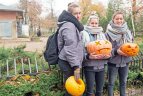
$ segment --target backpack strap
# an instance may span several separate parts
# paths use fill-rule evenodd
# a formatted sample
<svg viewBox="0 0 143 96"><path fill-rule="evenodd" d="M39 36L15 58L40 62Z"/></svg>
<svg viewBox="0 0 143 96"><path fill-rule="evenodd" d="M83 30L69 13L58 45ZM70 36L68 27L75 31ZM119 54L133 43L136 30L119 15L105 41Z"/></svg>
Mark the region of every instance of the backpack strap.
<svg viewBox="0 0 143 96"><path fill-rule="evenodd" d="M61 24L60 23L56 32L57 38L58 36L59 31L63 24L64 24L68 21L63 21ZM57 53L59 54L61 50L62 50L64 46L63 47L64 43L64 41L62 47L59 51L59 48L58 49L59 52ZM57 46L58 44L58 39L57 41Z"/></svg>

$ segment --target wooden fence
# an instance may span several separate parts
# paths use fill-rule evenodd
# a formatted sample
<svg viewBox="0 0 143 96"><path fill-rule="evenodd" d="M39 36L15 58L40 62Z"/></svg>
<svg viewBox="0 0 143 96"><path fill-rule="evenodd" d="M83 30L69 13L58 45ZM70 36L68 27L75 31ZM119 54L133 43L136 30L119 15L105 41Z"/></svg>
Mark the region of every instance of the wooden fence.
<svg viewBox="0 0 143 96"><path fill-rule="evenodd" d="M130 70L135 71L133 72L137 72L142 69L143 69L143 51L140 51L138 55L132 58L132 60L129 65Z"/></svg>
<svg viewBox="0 0 143 96"><path fill-rule="evenodd" d="M34 60L33 62L31 58L15 58L3 60L0 60L0 78L10 78L14 76L19 74L22 75L28 74L31 75L35 75L39 73L49 71L49 69L48 64L42 59L44 58L39 59L38 57L38 60L35 56Z"/></svg>

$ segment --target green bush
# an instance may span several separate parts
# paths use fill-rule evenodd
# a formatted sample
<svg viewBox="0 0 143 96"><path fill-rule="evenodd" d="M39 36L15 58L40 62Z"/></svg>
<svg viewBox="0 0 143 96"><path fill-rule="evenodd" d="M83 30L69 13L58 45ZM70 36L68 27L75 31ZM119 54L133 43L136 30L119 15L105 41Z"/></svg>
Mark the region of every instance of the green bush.
<svg viewBox="0 0 143 96"><path fill-rule="evenodd" d="M11 57L10 56L11 49L6 49L3 47L1 48L0 49L0 60L5 60Z"/></svg>
<svg viewBox="0 0 143 96"><path fill-rule="evenodd" d="M29 96L34 96L35 94L39 94L39 96L63 96L64 92L63 90L62 92L62 87L61 82L59 77L58 79L58 72L55 70L47 74L46 73L42 73L36 76L36 82L33 82L33 83L29 81L23 80L21 79L13 81L9 80L10 81L1 81L0 84L0 96L28 96L28 94L32 94ZM7 83L8 82L10 83ZM21 83L18 83L19 82ZM3 83L5 84L2 84Z"/></svg>

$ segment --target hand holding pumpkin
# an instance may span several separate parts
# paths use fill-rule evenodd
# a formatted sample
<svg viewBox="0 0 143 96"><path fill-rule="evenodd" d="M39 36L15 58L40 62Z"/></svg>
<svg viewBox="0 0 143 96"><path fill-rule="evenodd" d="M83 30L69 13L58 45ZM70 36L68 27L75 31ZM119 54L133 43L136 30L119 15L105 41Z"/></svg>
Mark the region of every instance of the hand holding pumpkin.
<svg viewBox="0 0 143 96"><path fill-rule="evenodd" d="M104 57L104 55L103 54L99 54L95 55L95 53L91 53L89 56L90 59L103 59Z"/></svg>
<svg viewBox="0 0 143 96"><path fill-rule="evenodd" d="M124 43L120 48L121 51L123 52L128 56L136 56L138 54L139 50L139 46L135 43Z"/></svg>
<svg viewBox="0 0 143 96"><path fill-rule="evenodd" d="M77 82L80 77L80 68L78 68L74 70L74 77Z"/></svg>
<svg viewBox="0 0 143 96"><path fill-rule="evenodd" d="M85 85L82 79L78 79L78 81L75 81L75 80L74 76L70 76L66 81L65 83L65 87L68 93L72 95L73 96L80 96L84 93L85 89Z"/></svg>
<svg viewBox="0 0 143 96"><path fill-rule="evenodd" d="M121 51L120 47L117 51L118 54L124 56L128 56L128 55Z"/></svg>
<svg viewBox="0 0 143 96"><path fill-rule="evenodd" d="M104 55L103 59L107 59L111 57L111 54L108 54Z"/></svg>

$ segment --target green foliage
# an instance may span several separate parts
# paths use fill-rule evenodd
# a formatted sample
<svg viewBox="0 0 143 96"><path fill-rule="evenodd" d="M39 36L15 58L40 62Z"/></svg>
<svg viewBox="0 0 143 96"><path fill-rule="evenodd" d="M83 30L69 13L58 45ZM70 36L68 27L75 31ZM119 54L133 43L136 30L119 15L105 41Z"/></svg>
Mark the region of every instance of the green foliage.
<svg viewBox="0 0 143 96"><path fill-rule="evenodd" d="M112 19L112 15L114 14L114 9L112 4L111 1L108 5L107 13L106 14L108 22L109 21Z"/></svg>
<svg viewBox="0 0 143 96"><path fill-rule="evenodd" d="M28 52L24 51L24 48L27 46L23 45L20 45L14 48L15 49L3 48L5 47L0 48L0 60L6 61L8 59L14 59L14 58L18 59L25 58L29 58L33 61L34 61L36 56L37 57L39 58L38 54L35 52Z"/></svg>
<svg viewBox="0 0 143 96"><path fill-rule="evenodd" d="M3 47L1 48L0 49L0 60L5 60L9 58L10 56L9 57L11 50L12 49L6 49Z"/></svg>
<svg viewBox="0 0 143 96"><path fill-rule="evenodd" d="M140 43L139 45L140 49L143 49L143 43Z"/></svg>
<svg viewBox="0 0 143 96"><path fill-rule="evenodd" d="M32 73L36 72L36 67L35 62L36 64L35 58L37 61L39 71L43 70L42 64L44 65L44 69L47 70L48 66L47 65L43 60L42 62L43 58L42 60L42 55L35 52L28 52L24 51L25 45L21 45L17 47L16 47L13 49L9 49L2 47L4 48L0 48L0 64L2 72L2 76L4 76L5 77L7 73L6 74L7 69L6 71L7 66L6 63L8 61L10 75L14 75L14 59L16 59L16 63L17 73L22 74L22 58L23 60L23 64L25 73L28 74L29 74L29 66L28 57L30 60L31 65Z"/></svg>
<svg viewBox="0 0 143 96"><path fill-rule="evenodd" d="M34 96L34 95L39 94L41 96L63 96L64 92L63 89L63 85L61 85L61 78L59 78L59 73L55 67L56 70L52 70L52 72L48 73L49 74L43 73L39 74L35 77L38 78L37 81L32 83L28 81L23 80L15 81L17 82L21 82L20 84L16 85L14 85L10 83L5 83L8 82L4 80L0 80L0 96L28 96L27 94L33 94L29 96ZM19 47L12 49L10 49L0 48L0 60L4 60L15 57L27 57L32 58L32 59L34 63L34 59L35 61L34 55L38 58L40 58L40 56L35 53L24 52L26 51L22 50L26 47L24 46L19 46ZM143 85L143 72L135 73L137 72L131 72L130 70L128 78L128 84L136 86L141 85ZM115 84L114 90L118 90L119 81L116 81ZM21 64L18 64L17 66L17 70L20 70L21 68ZM28 64L25 63L24 66L25 69L28 69ZM102 22L107 22L106 19L107 18L103 18ZM33 64L31 65L32 69L35 67L35 64ZM134 69L138 68L138 66L135 66L131 68L135 68ZM41 60L38 60L38 64L41 64L40 61ZM107 83L105 87L106 89L108 83ZM9 70L12 71L13 71L14 74L14 70ZM11 82L11 81L7 81L9 82ZM56 66L51 66L54 67ZM13 62L12 60L11 62ZM33 73L33 70L32 71Z"/></svg>
<svg viewBox="0 0 143 96"><path fill-rule="evenodd" d="M142 85L143 83L143 72L139 72L137 78L136 76L136 80L140 81Z"/></svg>
<svg viewBox="0 0 143 96"><path fill-rule="evenodd" d="M135 72L129 71L128 78L128 84L131 88L132 86L135 87L142 88L143 82L143 72L137 72L139 73Z"/></svg>
<svg viewBox="0 0 143 96"><path fill-rule="evenodd" d="M129 82L135 80L136 76L137 78L138 73L130 71L129 70L128 76L128 80Z"/></svg>
<svg viewBox="0 0 143 96"><path fill-rule="evenodd" d="M33 57L34 54L36 56L37 55L36 52L28 52L24 51L24 48L26 48L26 45L20 45L16 47L12 50L11 51L11 57L21 57L19 58L24 57L30 58Z"/></svg>
<svg viewBox="0 0 143 96"><path fill-rule="evenodd" d="M107 26L110 21L112 20L112 16L114 12L114 9L112 4L111 1L108 5L107 12L106 13L106 17L100 17L100 24L103 28L105 32L107 27Z"/></svg>
<svg viewBox="0 0 143 96"><path fill-rule="evenodd" d="M15 49L3 48L5 47L0 48L0 60L4 60L14 58L28 57L31 58L29 57L39 56L35 53L37 52L28 52L24 51L24 47L25 48L27 47L24 45L20 45L14 48Z"/></svg>
<svg viewBox="0 0 143 96"><path fill-rule="evenodd" d="M86 25L88 17L84 17L81 21L83 25Z"/></svg>
<svg viewBox="0 0 143 96"><path fill-rule="evenodd" d="M115 82L114 90L119 90L119 79L116 79Z"/></svg>
<svg viewBox="0 0 143 96"><path fill-rule="evenodd" d="M128 25L129 29L133 31L132 20L131 21L131 16L127 17L125 19Z"/></svg>
<svg viewBox="0 0 143 96"><path fill-rule="evenodd" d="M107 26L109 22L108 22L107 18L103 17L101 17L100 20L100 24L103 28L104 32L106 31Z"/></svg>
<svg viewBox="0 0 143 96"><path fill-rule="evenodd" d="M34 94L39 94L41 96L63 96L64 92L62 91L61 82L59 78L58 77L58 72L55 70L53 70L53 71L47 74L46 73L42 73L38 75L37 75L36 79L37 77L37 81L33 83L32 83L28 81L23 81L23 83L21 79L20 81L16 80L15 82L22 82L18 85L13 85L10 83L7 84L5 80L5 84L1 85L0 84L0 96L26 96L26 94L33 94L29 96L34 96ZM13 81L8 81L11 82ZM0 83L1 84L1 81Z"/></svg>
<svg viewBox="0 0 143 96"><path fill-rule="evenodd" d="M20 56L18 57L23 56L25 55L24 48L26 48L26 45L19 45L19 46L14 48L11 52L11 56L16 57Z"/></svg>

